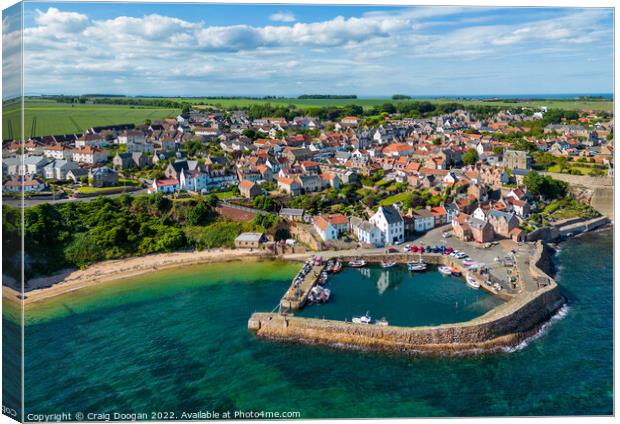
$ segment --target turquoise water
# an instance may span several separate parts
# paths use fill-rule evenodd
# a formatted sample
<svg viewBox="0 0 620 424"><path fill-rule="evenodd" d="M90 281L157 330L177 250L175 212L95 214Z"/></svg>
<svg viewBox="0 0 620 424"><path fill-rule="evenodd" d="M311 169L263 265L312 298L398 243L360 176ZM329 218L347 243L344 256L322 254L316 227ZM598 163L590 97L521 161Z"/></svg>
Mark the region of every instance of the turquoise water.
<svg viewBox="0 0 620 424"><path fill-rule="evenodd" d="M133 412L172 411L177 418L184 411L299 411L302 418L331 417L385 417L613 414L612 334L612 236L610 232L590 235L565 243L559 255L560 267L559 282L571 305L565 317L554 323L541 337L517 352L462 358L415 358L270 342L256 339L246 331L247 319L254 310L272 310L296 268L281 264L249 264L165 272L133 282L130 290L122 283L60 298L30 311L26 335L26 413L77 412Z"/></svg>
<svg viewBox="0 0 620 424"><path fill-rule="evenodd" d="M312 305L297 313L301 316L342 320L346 319L350 321L352 317L362 315L367 311L375 318L385 317L390 324L408 326L430 325L466 321L483 314L503 302L483 290L475 290L468 287L463 278L450 277L444 276L437 271L435 266L429 266L428 272L418 273L409 272L405 266L396 266L383 270L379 265L359 269L345 268L339 273L330 276L326 286L332 291L329 303Z"/></svg>

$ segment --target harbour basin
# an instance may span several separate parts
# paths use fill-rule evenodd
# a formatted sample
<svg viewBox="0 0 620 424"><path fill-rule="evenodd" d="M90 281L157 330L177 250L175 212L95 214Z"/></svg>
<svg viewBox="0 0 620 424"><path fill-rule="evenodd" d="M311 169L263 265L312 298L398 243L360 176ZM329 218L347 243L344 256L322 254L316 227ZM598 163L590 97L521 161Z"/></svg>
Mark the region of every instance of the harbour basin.
<svg viewBox="0 0 620 424"><path fill-rule="evenodd" d="M419 326L444 324L467 321L485 313L504 302L482 289L477 290L468 287L463 278L441 275L436 266L430 265L426 272L410 272L405 265L397 265L391 268L385 269L377 265L370 265L363 268L345 268L339 273L331 274L325 286L331 290L329 303L308 305L299 311L295 311L295 315L310 318L320 318L344 321L351 321L352 317L363 315L367 312L375 319L385 318L390 325L407 326Z"/></svg>

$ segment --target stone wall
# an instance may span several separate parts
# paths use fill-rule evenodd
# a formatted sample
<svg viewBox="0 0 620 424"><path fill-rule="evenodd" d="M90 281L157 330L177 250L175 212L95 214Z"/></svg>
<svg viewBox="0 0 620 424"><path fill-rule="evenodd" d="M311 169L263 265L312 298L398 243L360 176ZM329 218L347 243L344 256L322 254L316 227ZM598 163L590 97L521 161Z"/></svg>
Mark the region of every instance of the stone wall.
<svg viewBox="0 0 620 424"><path fill-rule="evenodd" d="M547 258L548 252L541 243L542 247L537 249L530 265L533 271L548 278L548 285L533 292L525 292L479 317L467 322L435 326L415 327L408 327L365 325L346 322L305 318L266 313L254 313L248 322L248 328L258 336L271 339L293 341L314 344L420 354L458 354L469 353L481 350L490 351L514 346L535 333L563 304L564 300L554 280L543 272L539 267ZM434 258L430 256L424 259L430 261Z"/></svg>
<svg viewBox="0 0 620 424"><path fill-rule="evenodd" d="M613 220L614 218L613 195L613 178L605 176L596 177L584 175L574 175L559 173L545 172L541 172L541 174L550 176L555 179L563 181L569 184L571 194L581 201L591 206L600 213Z"/></svg>

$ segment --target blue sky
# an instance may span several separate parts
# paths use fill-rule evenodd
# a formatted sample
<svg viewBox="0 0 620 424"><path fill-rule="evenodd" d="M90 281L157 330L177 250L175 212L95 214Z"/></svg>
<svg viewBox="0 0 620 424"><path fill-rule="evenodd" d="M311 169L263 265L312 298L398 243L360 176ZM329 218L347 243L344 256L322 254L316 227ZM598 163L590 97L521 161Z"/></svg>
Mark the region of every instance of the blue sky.
<svg viewBox="0 0 620 424"><path fill-rule="evenodd" d="M24 40L25 92L33 94L109 93L135 95L295 95L310 93L356 94L362 96L389 96L396 93L415 95L447 95L565 93L610 93L613 88L613 13L611 9L402 7L258 5L55 3L26 3ZM4 18L3 35L9 31Z"/></svg>

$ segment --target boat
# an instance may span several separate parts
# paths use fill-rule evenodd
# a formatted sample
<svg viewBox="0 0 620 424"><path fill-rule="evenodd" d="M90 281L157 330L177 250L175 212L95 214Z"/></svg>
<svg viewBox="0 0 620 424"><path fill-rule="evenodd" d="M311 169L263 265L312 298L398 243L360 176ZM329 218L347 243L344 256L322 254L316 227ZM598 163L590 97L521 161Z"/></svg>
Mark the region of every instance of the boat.
<svg viewBox="0 0 620 424"><path fill-rule="evenodd" d="M381 267L384 268L390 268L396 265L396 262L391 261L387 262L383 261L381 263Z"/></svg>
<svg viewBox="0 0 620 424"><path fill-rule="evenodd" d="M380 318L382 319L376 321L375 324L381 326L388 326L389 324L385 317Z"/></svg>
<svg viewBox="0 0 620 424"><path fill-rule="evenodd" d="M353 267L354 268L360 268L366 266L366 261L362 259L357 259L349 262L349 266Z"/></svg>
<svg viewBox="0 0 620 424"><path fill-rule="evenodd" d="M308 295L308 301L312 303L326 303L329 299L331 295L331 291L329 289L318 286L314 286L310 291Z"/></svg>
<svg viewBox="0 0 620 424"><path fill-rule="evenodd" d="M439 268L438 266L438 271L443 274L446 275L452 275L453 272L451 267L445 266L440 266Z"/></svg>
<svg viewBox="0 0 620 424"><path fill-rule="evenodd" d="M496 291L501 291L502 289L501 285L499 283L495 283L494 282L493 287Z"/></svg>
<svg viewBox="0 0 620 424"><path fill-rule="evenodd" d="M342 261L339 260L338 259L332 269L332 272L335 273L340 272L342 268Z"/></svg>
<svg viewBox="0 0 620 424"><path fill-rule="evenodd" d="M409 262L407 265L409 271L424 271L428 268L427 267L426 263L422 262Z"/></svg>
<svg viewBox="0 0 620 424"><path fill-rule="evenodd" d="M462 274L457 268L453 267L449 269L451 269L451 275L456 277L460 277Z"/></svg>
<svg viewBox="0 0 620 424"><path fill-rule="evenodd" d="M480 288L480 284L476 279L469 275L467 275L466 280L468 286L474 289L478 289Z"/></svg>
<svg viewBox="0 0 620 424"><path fill-rule="evenodd" d="M365 312L367 313L363 316L359 317L354 317L352 318L352 322L356 324L370 324L372 323L372 319L369 314L369 312Z"/></svg>

